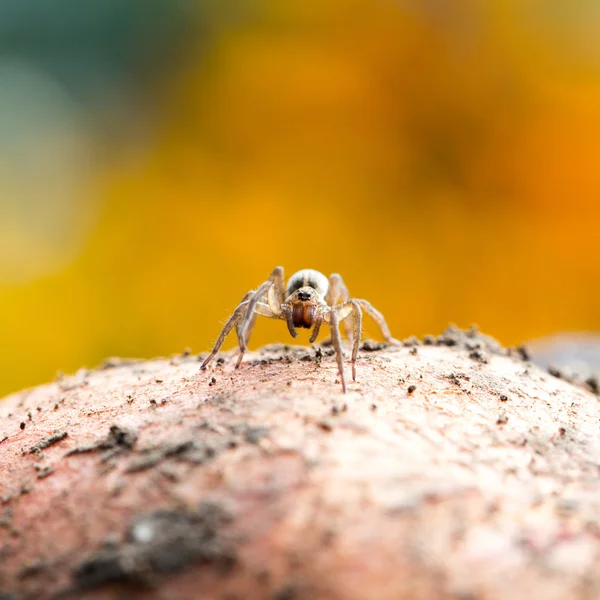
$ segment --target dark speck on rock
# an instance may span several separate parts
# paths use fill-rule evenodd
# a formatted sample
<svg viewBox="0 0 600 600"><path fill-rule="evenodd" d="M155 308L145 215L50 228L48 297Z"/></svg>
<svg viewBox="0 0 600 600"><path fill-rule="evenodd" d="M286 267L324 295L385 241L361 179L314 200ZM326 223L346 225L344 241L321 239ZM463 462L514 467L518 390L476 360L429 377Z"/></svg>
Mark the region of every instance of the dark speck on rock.
<svg viewBox="0 0 600 600"><path fill-rule="evenodd" d="M249 426L244 433L244 438L246 442L255 444L259 442L263 437L267 436L269 432L268 428L261 426Z"/></svg>
<svg viewBox="0 0 600 600"><path fill-rule="evenodd" d="M586 379L585 383L592 392L597 395L600 394L600 383L598 377L590 377Z"/></svg>
<svg viewBox="0 0 600 600"><path fill-rule="evenodd" d="M46 437L39 441L37 444L30 448L28 452L31 454L40 452L45 449L65 439L68 435L67 431L62 431Z"/></svg>
<svg viewBox="0 0 600 600"><path fill-rule="evenodd" d="M547 370L550 375L559 379L563 377L563 374L561 370L556 367L553 366L549 366Z"/></svg>
<svg viewBox="0 0 600 600"><path fill-rule="evenodd" d="M379 351L387 348L387 344L382 342L375 342L371 340L366 340L361 346L361 350L366 352L370 352Z"/></svg>
<svg viewBox="0 0 600 600"><path fill-rule="evenodd" d="M38 473L37 476L38 479L43 479L54 473L54 469L48 466L44 466L46 467L41 468Z"/></svg>
<svg viewBox="0 0 600 600"><path fill-rule="evenodd" d="M480 350L474 350L470 352L469 357L470 358L482 364L487 364L488 362L487 358L486 358Z"/></svg>
<svg viewBox="0 0 600 600"><path fill-rule="evenodd" d="M287 583L280 588L273 596L273 600L297 600L298 596L298 588L296 584L292 583Z"/></svg>
<svg viewBox="0 0 600 600"><path fill-rule="evenodd" d="M135 431L116 425L112 425L106 438L96 443L89 446L77 447L68 452L67 456L78 454L94 452L103 450L102 460L106 461L115 456L126 453L132 450L136 444L138 435Z"/></svg>
<svg viewBox="0 0 600 600"><path fill-rule="evenodd" d="M414 393L415 390L416 392L417 386L415 385L410 385L407 390L408 394L410 394Z"/></svg>

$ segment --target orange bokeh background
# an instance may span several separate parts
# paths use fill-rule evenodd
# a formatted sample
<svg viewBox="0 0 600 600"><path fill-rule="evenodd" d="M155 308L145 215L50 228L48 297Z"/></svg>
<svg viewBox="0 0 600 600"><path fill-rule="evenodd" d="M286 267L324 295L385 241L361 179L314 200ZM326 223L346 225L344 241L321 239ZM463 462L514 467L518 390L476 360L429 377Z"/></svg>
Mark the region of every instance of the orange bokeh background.
<svg viewBox="0 0 600 600"><path fill-rule="evenodd" d="M466 327L473 322L508 345L561 330L599 330L600 258L598 232L600 185L600 9L592 2L569 3L514 0L465 1L262 1L234 19L210 17L211 38L189 46L169 77L155 78L146 92L156 105L129 150L109 134L93 142L104 151L96 153L78 204L92 208L68 219L67 233L47 245L27 278L0 276L1 393L50 379L59 368L70 372L113 355L164 356L190 347L197 352L209 349L228 315L246 291L262 282L277 263L289 273L304 267L342 274L353 295L368 299L385 314L396 338L441 331L450 321ZM251 346L274 341L291 341L283 323L263 320L256 327ZM20 250L3 263L26 271L31 257ZM81 229L81 242L62 248ZM378 334L375 324L366 321L366 334ZM0 248L8 256L13 246L5 242Z"/></svg>

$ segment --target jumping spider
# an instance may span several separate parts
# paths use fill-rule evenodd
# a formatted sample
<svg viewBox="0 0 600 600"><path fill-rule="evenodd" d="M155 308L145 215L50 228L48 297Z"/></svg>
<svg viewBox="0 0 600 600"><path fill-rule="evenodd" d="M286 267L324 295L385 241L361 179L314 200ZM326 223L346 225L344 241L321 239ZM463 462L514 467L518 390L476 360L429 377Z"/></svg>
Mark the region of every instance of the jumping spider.
<svg viewBox="0 0 600 600"><path fill-rule="evenodd" d="M234 326L236 330L240 352L236 368L241 364L257 315L284 320L293 339L297 336L296 328L313 329L309 342L313 343L316 339L323 321L329 325L343 391L347 391L344 373L342 345L339 327L340 322L345 321L346 334L353 344L351 364L353 381L356 381L356 362L361 336L362 308L377 322L386 341L392 344L398 344L391 334L383 316L366 300L350 298L348 291L340 275L336 273L330 275L329 280L320 272L310 269L301 270L292 276L285 287L283 267L276 267L267 280L254 291L249 291L243 298L221 331L212 351L200 367L204 369L217 353ZM347 320L352 314L352 327Z"/></svg>

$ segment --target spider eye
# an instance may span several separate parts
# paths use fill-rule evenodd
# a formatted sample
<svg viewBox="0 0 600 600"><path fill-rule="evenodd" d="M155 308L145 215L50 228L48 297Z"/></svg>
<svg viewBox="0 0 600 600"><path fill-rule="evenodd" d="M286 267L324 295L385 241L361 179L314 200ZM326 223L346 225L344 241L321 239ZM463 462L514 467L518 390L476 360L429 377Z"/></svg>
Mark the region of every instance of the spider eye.
<svg viewBox="0 0 600 600"><path fill-rule="evenodd" d="M311 296L310 292L302 291L301 290L298 294L298 296L299 300L304 301L305 301L309 300Z"/></svg>

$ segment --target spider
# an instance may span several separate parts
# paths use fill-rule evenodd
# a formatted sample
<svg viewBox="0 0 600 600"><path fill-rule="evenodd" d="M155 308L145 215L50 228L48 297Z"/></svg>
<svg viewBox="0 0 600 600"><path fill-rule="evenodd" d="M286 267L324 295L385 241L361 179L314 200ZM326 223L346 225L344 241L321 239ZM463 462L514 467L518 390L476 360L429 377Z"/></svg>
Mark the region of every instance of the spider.
<svg viewBox="0 0 600 600"><path fill-rule="evenodd" d="M340 275L334 272L328 279L321 273L312 269L304 269L291 276L286 288L283 267L277 266L266 281L255 290L245 294L242 300L224 326L211 352L203 362L201 368L205 368L218 352L228 334L235 326L238 340L240 353L236 365L237 369L241 365L257 315L286 321L289 332L294 339L297 335L296 328L313 329L309 340L312 344L316 339L323 322L329 325L343 392L346 393L347 389L344 373L343 355L339 323L344 322L347 336L352 342L352 379L356 382L356 362L361 337L362 308L377 322L387 343L398 344L399 342L392 337L383 315L366 300L350 298L348 291ZM347 320L352 315L352 326Z"/></svg>

